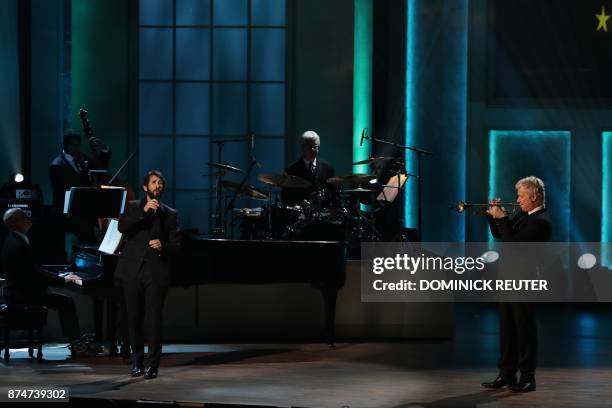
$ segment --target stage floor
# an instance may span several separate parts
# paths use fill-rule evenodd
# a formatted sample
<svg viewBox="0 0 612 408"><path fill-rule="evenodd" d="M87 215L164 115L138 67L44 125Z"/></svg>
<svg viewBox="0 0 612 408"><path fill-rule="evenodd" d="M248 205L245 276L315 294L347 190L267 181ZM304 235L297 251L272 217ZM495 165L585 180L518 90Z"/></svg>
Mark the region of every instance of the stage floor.
<svg viewBox="0 0 612 408"><path fill-rule="evenodd" d="M322 344L171 344L165 346L160 376L155 380L133 379L128 374L130 367L119 358L86 358L67 360L67 349L62 345L45 345L45 361L39 364L28 359L25 350L12 350L12 360L0 369L0 386L69 386L71 397L93 399L176 401L181 405L210 403L278 407L518 407L538 406L559 407L609 406L612 399L612 341L607 311L585 314L572 312L565 320L563 312L555 312L561 319L547 319L547 314L542 315L539 367L537 374L538 388L536 392L520 395L507 391L497 392L485 391L480 386L481 381L493 379L496 374L497 338L495 331L495 309L476 310L474 319L458 319L456 339L447 341L380 342L339 342L333 350Z"/></svg>

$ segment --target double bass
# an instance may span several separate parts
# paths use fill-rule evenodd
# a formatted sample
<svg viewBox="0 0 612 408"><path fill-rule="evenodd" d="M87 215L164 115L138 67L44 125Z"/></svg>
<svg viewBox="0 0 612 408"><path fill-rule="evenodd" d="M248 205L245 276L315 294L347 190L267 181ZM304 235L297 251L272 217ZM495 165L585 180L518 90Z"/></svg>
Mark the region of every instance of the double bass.
<svg viewBox="0 0 612 408"><path fill-rule="evenodd" d="M118 177L121 172L134 156L134 152L125 160L115 174L111 177L108 171L110 165L111 149L102 139L94 136L94 132L88 118L88 111L80 107L78 115L81 120L83 130L88 139L92 153L99 167L103 171L90 170L90 181L92 187L102 188L102 186L108 186L121 187L126 190L126 200L135 200L136 194L127 181ZM105 235L110 219L98 219L98 224L100 232L98 238L100 242Z"/></svg>

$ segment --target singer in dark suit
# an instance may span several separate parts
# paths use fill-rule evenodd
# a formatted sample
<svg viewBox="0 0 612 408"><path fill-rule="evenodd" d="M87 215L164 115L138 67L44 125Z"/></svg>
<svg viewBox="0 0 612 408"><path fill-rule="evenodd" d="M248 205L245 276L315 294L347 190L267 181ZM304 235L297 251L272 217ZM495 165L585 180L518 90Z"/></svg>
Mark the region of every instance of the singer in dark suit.
<svg viewBox="0 0 612 408"><path fill-rule="evenodd" d="M327 180L335 175L334 168L328 163L318 158L318 156L321 144L319 135L313 131L306 131L301 136L301 140L302 154L300 158L289 166L285 172L288 174L302 178L312 183L312 186L308 188L283 188L281 195L284 204L291 205L300 203L304 200L309 200L315 191L324 191L331 194L335 191L334 187L328 184Z"/></svg>
<svg viewBox="0 0 612 408"><path fill-rule="evenodd" d="M499 375L494 381L482 383L483 387L496 389L508 386L515 392L526 392L535 391L536 387L535 374L538 342L537 331L537 326L532 304L527 302L514 302L512 303L500 303L499 307L500 327L500 346ZM530 176L516 182L517 200L522 210L510 220L504 210L492 202L492 206L487 210L490 228L492 235L506 242L545 242L550 239L552 231L552 225L549 214L545 207L545 185L538 177ZM520 371L520 377L517 384L516 372Z"/></svg>
<svg viewBox="0 0 612 408"><path fill-rule="evenodd" d="M119 221L118 228L125 238L115 273L117 284L122 287L126 303L130 342L132 349L132 376L144 376L148 379L157 377L162 351L162 316L163 306L170 280L170 263L180 246L176 211L162 203L160 199L166 184L164 177L159 171L151 170L146 175L143 181L143 188L146 194L145 199L130 201ZM148 359L144 369L144 329L145 323L150 334Z"/></svg>

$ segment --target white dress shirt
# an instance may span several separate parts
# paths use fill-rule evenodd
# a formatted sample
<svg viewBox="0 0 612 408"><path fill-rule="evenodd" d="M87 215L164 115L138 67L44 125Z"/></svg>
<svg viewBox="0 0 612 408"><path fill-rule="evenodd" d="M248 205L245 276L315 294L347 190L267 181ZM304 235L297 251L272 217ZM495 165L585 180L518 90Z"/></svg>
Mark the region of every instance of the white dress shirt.
<svg viewBox="0 0 612 408"><path fill-rule="evenodd" d="M539 206L535 208L528 212L528 215L530 215L544 208L544 206Z"/></svg>

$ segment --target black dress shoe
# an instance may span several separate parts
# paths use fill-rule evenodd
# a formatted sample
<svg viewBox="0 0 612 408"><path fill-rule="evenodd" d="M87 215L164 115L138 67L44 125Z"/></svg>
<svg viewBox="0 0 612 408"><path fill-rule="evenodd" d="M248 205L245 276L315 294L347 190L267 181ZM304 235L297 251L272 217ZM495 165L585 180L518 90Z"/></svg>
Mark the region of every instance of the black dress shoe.
<svg viewBox="0 0 612 408"><path fill-rule="evenodd" d="M493 389L497 389L502 388L506 386L514 386L516 383L516 377L505 377L499 376L494 380L490 382L483 382L482 385L484 388Z"/></svg>
<svg viewBox="0 0 612 408"><path fill-rule="evenodd" d="M511 386L510 389L514 392L520 393L531 392L536 390L536 383L535 379L532 379L525 381L522 379L516 384Z"/></svg>
<svg viewBox="0 0 612 408"><path fill-rule="evenodd" d="M132 377L137 377L142 376L146 373L145 372L142 367L134 366L131 371L131 373L130 373Z"/></svg>
<svg viewBox="0 0 612 408"><path fill-rule="evenodd" d="M153 379L157 377L158 375L158 369L156 368L150 367L145 368L144 377L146 379Z"/></svg>

